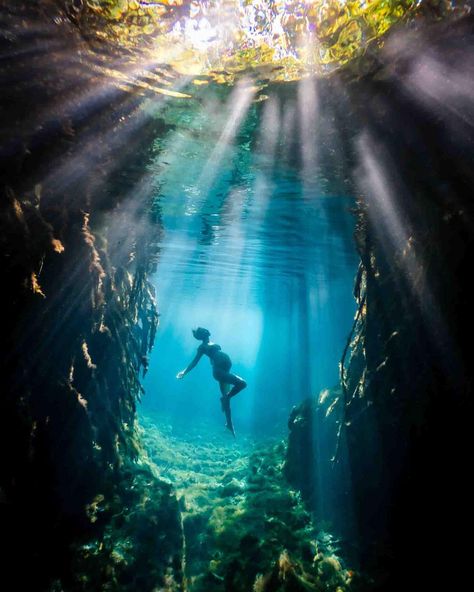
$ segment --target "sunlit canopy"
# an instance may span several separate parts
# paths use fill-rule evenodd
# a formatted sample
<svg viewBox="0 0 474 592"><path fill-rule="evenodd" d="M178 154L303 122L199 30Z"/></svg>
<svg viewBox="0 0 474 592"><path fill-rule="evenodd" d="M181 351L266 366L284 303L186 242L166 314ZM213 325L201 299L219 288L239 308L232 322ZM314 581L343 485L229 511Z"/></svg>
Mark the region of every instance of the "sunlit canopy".
<svg viewBox="0 0 474 592"><path fill-rule="evenodd" d="M98 25L95 34L116 41L125 47L145 46L153 61L168 65L181 74L200 77L209 76L218 82L231 82L242 71L255 70L263 78L280 81L299 79L307 74L331 71L360 57L371 44L379 44L388 30L402 21L414 18L424 11L436 16L442 16L455 9L456 2L440 0L178 0L87 0L75 2L82 26ZM196 78L195 83L206 83L205 79Z"/></svg>

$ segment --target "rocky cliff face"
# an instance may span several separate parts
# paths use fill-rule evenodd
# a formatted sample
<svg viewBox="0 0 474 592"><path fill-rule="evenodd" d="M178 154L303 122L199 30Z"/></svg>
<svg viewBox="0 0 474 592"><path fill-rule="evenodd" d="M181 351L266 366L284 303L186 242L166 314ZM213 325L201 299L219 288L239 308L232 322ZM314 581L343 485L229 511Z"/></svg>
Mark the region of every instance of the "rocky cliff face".
<svg viewBox="0 0 474 592"><path fill-rule="evenodd" d="M356 238L361 264L354 291L359 309L343 360L342 393L335 400L340 437L348 456L363 564L377 577L379 590L430 589L436 585L452 589L463 580L457 570L426 570L449 541L459 540L473 513L465 483L472 409L471 348L473 319L468 272L474 256L471 189L474 175L469 163L473 153L471 126L474 119L474 105L465 73L471 71L474 42L472 20L465 19L452 26L437 26L422 35L398 37L386 45L377 74L352 85L352 105L361 127L352 149L356 165L353 176L359 195ZM328 430L333 419L325 417L325 407L309 401L292 413L287 474L314 508L316 475L327 458L311 460L315 429ZM467 560L466 550L457 546L458 560ZM343 459L340 449L335 458L336 465Z"/></svg>
<svg viewBox="0 0 474 592"><path fill-rule="evenodd" d="M3 121L0 223L3 283L3 325L0 340L2 395L0 402L0 440L2 536L8 550L2 559L4 577L10 574L17 588L77 590L137 590L136 565L153 557L154 565L141 571L140 589L180 589L182 584L182 530L177 501L169 485L163 484L146 464L136 438L135 406L140 394L139 373L146 370L148 352L152 346L158 321L155 297L147 278L156 263L159 214L149 205L150 188L142 174L150 155L153 138L164 131L161 121L149 122L137 108L142 97L109 84L93 73L95 58L57 4L14 3L1 14L10 35L2 38L3 54L12 58L1 71ZM39 29L43 51L37 51Z"/></svg>
<svg viewBox="0 0 474 592"><path fill-rule="evenodd" d="M361 202L357 235L362 262L360 279L356 291L361 311L353 359L348 368L346 411L348 445L354 469L363 531L380 537L382 527L393 553L391 569L400 583L419 560L428 560L436 555L440 540L455 534L471 507L463 485L472 401L472 384L469 378L471 332L473 317L466 270L473 256L472 203L469 186L473 183L472 170L465 164L473 157L473 141L463 122L474 120L474 102L465 95L466 67L474 52L472 21L467 20L452 28L440 27L424 38L403 38L387 48L388 70L385 77L362 86L371 117L366 120L359 150ZM445 574L440 578L450 587L457 579L456 574ZM367 434L377 432L377 440L367 440ZM421 574L414 582L428 581ZM442 514L450 524L440 524Z"/></svg>

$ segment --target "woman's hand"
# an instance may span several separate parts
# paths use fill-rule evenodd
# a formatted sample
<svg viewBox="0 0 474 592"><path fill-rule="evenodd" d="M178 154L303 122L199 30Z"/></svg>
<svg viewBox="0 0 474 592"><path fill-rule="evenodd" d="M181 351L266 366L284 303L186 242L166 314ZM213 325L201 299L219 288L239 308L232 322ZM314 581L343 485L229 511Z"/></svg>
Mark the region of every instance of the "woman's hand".
<svg viewBox="0 0 474 592"><path fill-rule="evenodd" d="M183 371L178 372L178 374L176 376L177 379L182 379L184 377L185 373L184 369Z"/></svg>

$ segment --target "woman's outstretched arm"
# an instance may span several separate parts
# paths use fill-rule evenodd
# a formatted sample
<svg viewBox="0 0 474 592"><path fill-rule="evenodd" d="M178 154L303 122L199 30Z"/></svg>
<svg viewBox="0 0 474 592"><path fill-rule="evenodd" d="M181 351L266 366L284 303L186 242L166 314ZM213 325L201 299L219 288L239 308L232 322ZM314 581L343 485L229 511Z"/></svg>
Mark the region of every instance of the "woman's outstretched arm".
<svg viewBox="0 0 474 592"><path fill-rule="evenodd" d="M189 365L183 370L179 372L176 376L177 379L181 379L195 367L201 358L203 354L203 353L199 348L196 354L196 355Z"/></svg>

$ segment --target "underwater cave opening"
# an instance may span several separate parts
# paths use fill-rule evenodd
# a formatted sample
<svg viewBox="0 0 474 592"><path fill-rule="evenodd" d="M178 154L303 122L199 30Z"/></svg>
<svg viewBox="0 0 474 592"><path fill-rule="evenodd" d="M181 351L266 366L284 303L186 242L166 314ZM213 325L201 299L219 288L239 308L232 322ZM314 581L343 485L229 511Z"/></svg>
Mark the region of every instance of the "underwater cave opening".
<svg viewBox="0 0 474 592"><path fill-rule="evenodd" d="M146 105L150 116L163 118L169 131L155 142L155 156L146 170L151 179L158 178L152 206L160 214L159 257L156 272L151 279L156 291L160 317L155 346L149 357L139 413L145 447L163 477L173 483L181 497L186 526L201 518L211 540L219 528L226 529L224 516L216 527L216 514L252 504L252 480L246 473L269 456L276 466L285 464L286 444L277 453L270 450L287 439L291 411L309 399L330 415L340 394L339 366L357 308L353 292L359 258L354 245L355 201L348 177L341 139L347 119L334 123L334 109L329 88L319 88L315 78L285 88L270 86L266 102L252 101L254 91L245 79L229 90L211 85L197 92L197 100L184 103L169 101L158 106ZM325 529L354 543L355 529L346 456L335 471L330 461L336 450L338 411L328 427L313 425L309 449L289 462L311 464L314 521L312 538ZM199 345L190 330L199 326L209 329L212 337L232 359L232 371L246 380L248 386L230 401L236 438L227 430L219 399L221 394L206 355L182 381L175 376L192 361ZM260 487L263 513L272 513L271 489L290 490L281 483ZM188 543L188 573L202 572L194 542ZM247 530L258 527L260 518L243 511ZM237 541L246 533L230 529L226 536ZM298 465L289 472L306 474ZM327 553L336 552L334 538ZM282 539L276 543L284 548L287 543ZM302 486L296 477L295 490Z"/></svg>

